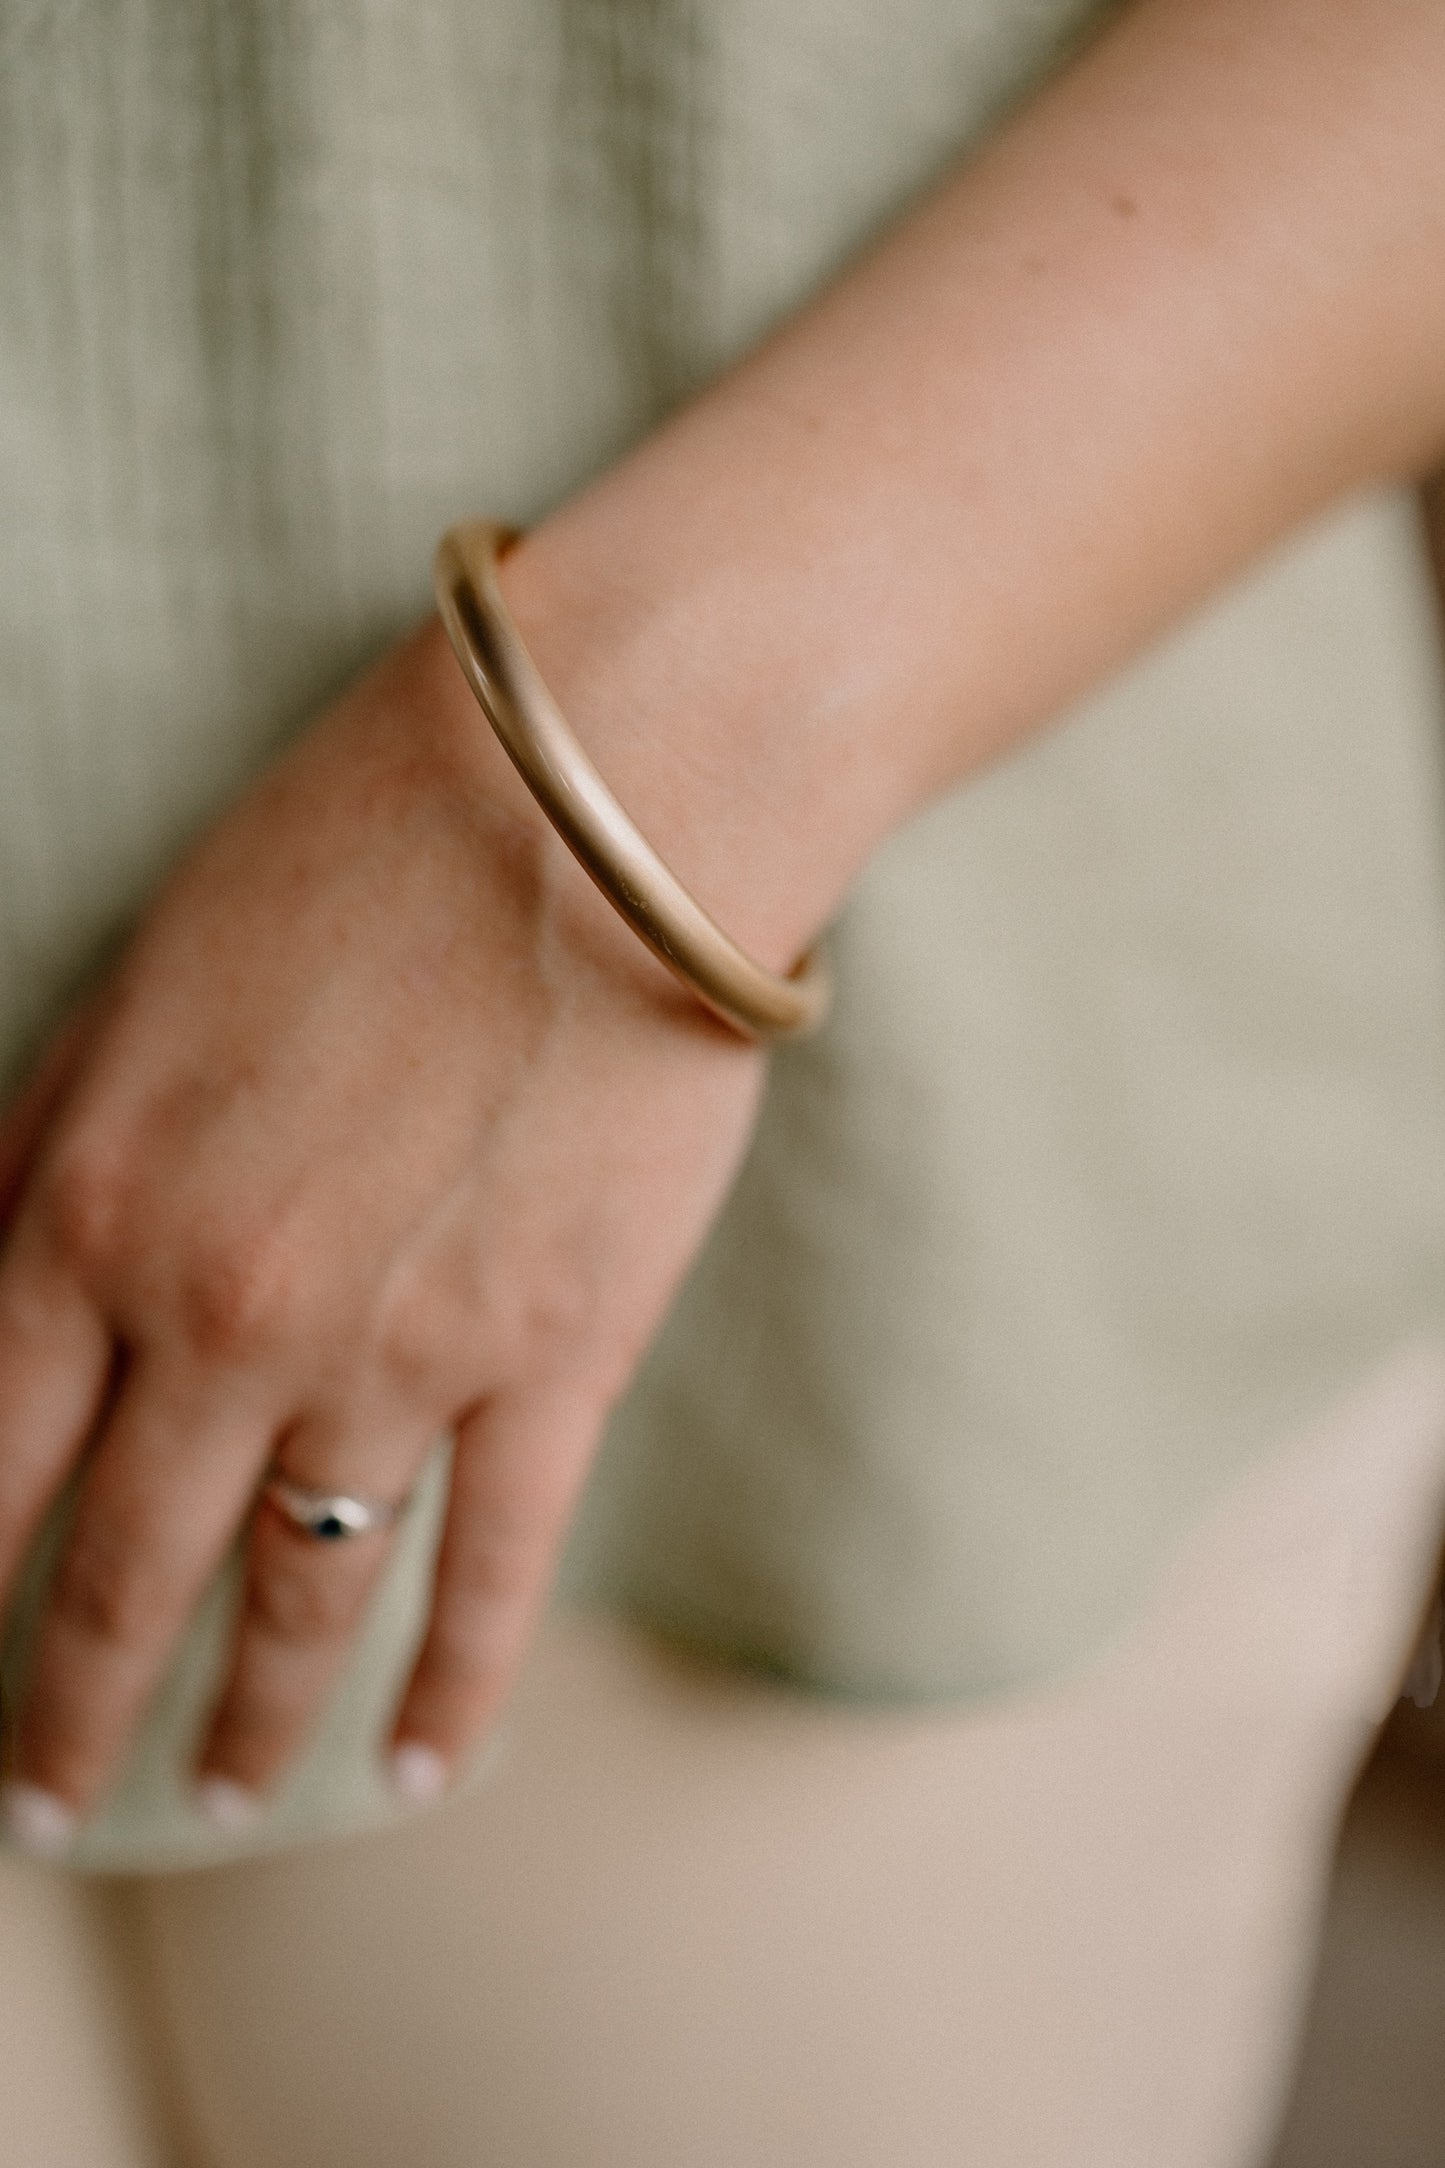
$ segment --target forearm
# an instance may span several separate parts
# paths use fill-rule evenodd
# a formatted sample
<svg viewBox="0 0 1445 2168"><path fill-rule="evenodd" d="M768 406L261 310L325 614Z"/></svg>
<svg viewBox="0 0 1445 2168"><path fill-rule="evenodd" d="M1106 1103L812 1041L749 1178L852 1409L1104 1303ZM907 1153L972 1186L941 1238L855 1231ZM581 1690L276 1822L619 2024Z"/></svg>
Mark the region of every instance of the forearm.
<svg viewBox="0 0 1445 2168"><path fill-rule="evenodd" d="M829 910L875 842L931 795L1042 723L1278 534L1349 488L1427 469L1445 446L1445 16L1437 0L1144 0L960 174L764 348L527 539L506 573L512 601L555 688L625 801L738 934L781 961Z"/></svg>

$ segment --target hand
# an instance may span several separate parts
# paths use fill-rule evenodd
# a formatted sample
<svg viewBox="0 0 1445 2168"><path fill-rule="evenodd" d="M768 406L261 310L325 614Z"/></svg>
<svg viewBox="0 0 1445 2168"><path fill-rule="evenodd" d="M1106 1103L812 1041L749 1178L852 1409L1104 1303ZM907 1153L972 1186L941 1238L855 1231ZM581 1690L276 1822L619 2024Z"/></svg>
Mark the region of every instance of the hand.
<svg viewBox="0 0 1445 2168"><path fill-rule="evenodd" d="M496 1711L519 1658L609 1405L624 1386L732 1177L755 1112L762 1062L670 981L579 873L504 762L433 623L354 688L207 838L174 876L101 996L64 1036L0 1138L0 1205L9 1216L0 1274L0 1601L58 1488L85 1455L75 1519L46 1605L10 1774L15 1822L57 1843L102 1794L177 1638L274 1462L306 1485L401 1500L440 1433L457 1441L430 1625L395 1726L402 1773L439 1782ZM199 1770L232 1813L271 1784L302 1738L340 1667L390 1540L384 1532L318 1544L263 1500L251 1519L244 1609Z"/></svg>

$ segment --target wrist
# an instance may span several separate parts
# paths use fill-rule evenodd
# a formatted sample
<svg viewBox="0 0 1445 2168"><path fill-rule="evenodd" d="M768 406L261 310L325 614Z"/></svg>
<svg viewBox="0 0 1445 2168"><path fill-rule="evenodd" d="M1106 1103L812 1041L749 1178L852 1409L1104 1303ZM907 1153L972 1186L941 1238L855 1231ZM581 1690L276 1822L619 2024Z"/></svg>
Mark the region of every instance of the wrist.
<svg viewBox="0 0 1445 2168"><path fill-rule="evenodd" d="M752 599L741 554L693 565L660 562L642 522L621 523L585 498L522 540L501 562L498 585L538 669L587 755L626 812L695 897L738 944L776 972L789 969L827 921L873 843L877 802L850 803L852 781L820 718L807 712L815 690L804 641L795 654L785 613ZM695 545L702 523L693 518L688 539Z"/></svg>
<svg viewBox="0 0 1445 2168"><path fill-rule="evenodd" d="M694 1026L706 1020L708 997L698 992L684 966L676 978L630 921L624 908L599 888L548 811L549 792L534 795L464 674L440 619L431 619L419 631L402 661L409 713L399 718L409 766L418 752L445 800L472 828L475 847L501 885L502 908L530 927L529 945L537 972L574 1022L602 1008L610 1017Z"/></svg>

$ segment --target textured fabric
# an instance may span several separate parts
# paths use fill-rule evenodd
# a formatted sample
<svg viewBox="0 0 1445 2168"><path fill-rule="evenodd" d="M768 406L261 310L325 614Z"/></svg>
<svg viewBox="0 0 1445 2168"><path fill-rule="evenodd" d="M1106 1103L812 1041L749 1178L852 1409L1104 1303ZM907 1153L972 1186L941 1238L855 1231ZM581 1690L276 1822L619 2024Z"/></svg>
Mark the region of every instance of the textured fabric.
<svg viewBox="0 0 1445 2168"><path fill-rule="evenodd" d="M1438 868L1440 667L1434 603L1411 504L1390 496L1332 517L1094 700L1070 728L936 808L883 851L842 915L837 1016L821 1040L780 1056L756 1146L734 1198L608 1443L569 1561L566 1586L833 1692L892 1697L979 1694L1066 1665L1128 1614L1151 1563L1227 1475L1440 1305L1445 1257L1445 905ZM430 546L445 521L477 510L526 521L614 455L803 294L1026 88L1098 11L1077 0L533 0L0 0L0 1035L16 1076L66 994L104 960L178 850L328 693L426 608ZM256 1844L362 1823L385 1812L373 1746L421 1616L433 1520L418 1512L349 1684ZM231 1850L187 1806L183 1758L212 1677L230 1589L218 1586L117 1794L83 1841L81 1864L157 1865Z"/></svg>
<svg viewBox="0 0 1445 2168"><path fill-rule="evenodd" d="M510 1716L506 1756L486 1790L405 1830L211 1872L92 1887L0 1857L0 2037L7 2047L0 2161L13 2168L556 2168L953 2168L1236 2168L1264 2161L1294 2043L1344 1790L1405 1661L1445 1503L1445 1338L1399 1352L1324 1419L1250 1468L1192 1533L1114 1648L1074 1678L991 1705L902 1712L780 1697L766 1681L667 1653L609 1619L556 1617L544 1632ZM1438 2168L1445 2092L1433 1958L1445 1933L1438 1762L1373 1869L1365 1900L1374 1990L1329 2059L1328 2144L1313 2121L1293 2168Z"/></svg>
<svg viewBox="0 0 1445 2168"><path fill-rule="evenodd" d="M408 1832L210 1874L157 1879L136 1894L164 2065L195 2133L186 2168L491 2168L1125 2168L1263 2168L1294 2042L1342 1800L1372 1727L1392 1696L1432 1567L1445 1475L1445 1369L1440 1342L1400 1353L1299 1438L1255 1464L1193 1532L1118 1643L1080 1675L995 1706L899 1711L783 1703L759 1681L659 1657L608 1621L555 1619L516 1701L511 1751L486 1792ZM1371 2056L1364 2143L1327 2154L1333 2168L1440 2168L1440 2121L1406 2137L1409 2104L1442 2091L1436 1934L1445 1933L1438 1787L1370 1909L1412 1952L1410 2005L1398 2036L1351 2026L1352 2047ZM19 2162L109 2158L22 2149L6 2103ZM1385 2055L1402 2095L1376 2107Z"/></svg>

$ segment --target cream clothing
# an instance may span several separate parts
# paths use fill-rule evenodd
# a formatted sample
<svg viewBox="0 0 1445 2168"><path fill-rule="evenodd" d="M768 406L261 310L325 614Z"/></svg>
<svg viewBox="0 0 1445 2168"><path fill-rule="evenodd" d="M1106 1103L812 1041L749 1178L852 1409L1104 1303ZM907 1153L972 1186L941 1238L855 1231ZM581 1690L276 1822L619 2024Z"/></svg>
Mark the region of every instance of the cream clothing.
<svg viewBox="0 0 1445 2168"><path fill-rule="evenodd" d="M612 1621L554 1618L522 1683L495 1783L408 1827L207 1871L104 1884L0 1859L0 2028L6 2074L0 2168L632 2168L1263 2168L1288 2074L1341 1797L1397 1679L1426 1587L1445 1481L1445 1343L1402 1350L1322 1422L1245 1470L1192 1532L1114 1647L1070 1678L990 1706L868 1710L799 1696L733 1668L678 1659ZM1445 1929L1445 1835L1436 1794L1410 1847L1392 1847L1390 1899L1372 1909L1375 1966L1331 2069L1330 2163L1439 2164L1438 1941ZM1411 1967L1404 2012L1385 1998Z"/></svg>
<svg viewBox="0 0 1445 2168"><path fill-rule="evenodd" d="M605 1451L567 1566L568 1590L832 1694L888 1700L981 1695L1063 1670L1128 1618L1151 1567L1229 1474L1440 1307L1445 1232L1445 900L1440 887L1440 641L1412 504L1394 495L1340 510L1096 698L1069 728L930 811L878 855L836 929L840 1001L824 1037L778 1057L756 1149ZM17 1077L68 993L106 958L178 851L332 690L425 609L432 537L459 514L532 519L724 364L973 141L1098 12L1071 0L375 0L363 9L314 0L0 0L0 1031ZM252 1845L270 1847L386 1816L374 1750L424 1610L440 1462L338 1700ZM78 1865L159 1868L235 1851L188 1804L185 1757L214 1681L233 1581L217 1584ZM11 1689L24 1665L26 1608L5 1656Z"/></svg>

